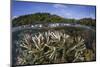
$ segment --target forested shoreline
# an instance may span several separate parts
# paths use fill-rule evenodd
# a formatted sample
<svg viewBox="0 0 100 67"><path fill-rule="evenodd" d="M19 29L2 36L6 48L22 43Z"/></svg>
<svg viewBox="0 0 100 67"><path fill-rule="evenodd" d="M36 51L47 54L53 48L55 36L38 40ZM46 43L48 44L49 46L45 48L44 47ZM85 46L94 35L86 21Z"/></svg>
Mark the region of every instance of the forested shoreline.
<svg viewBox="0 0 100 67"><path fill-rule="evenodd" d="M70 18L72 19L68 18L64 18L57 15L55 15L48 13L35 13L33 14L23 15L16 18L13 18L12 21L12 26L14 27L24 25L29 25L39 23L65 23L78 24L85 25L89 26L96 27L96 19L88 18L76 19L72 18L74 19Z"/></svg>

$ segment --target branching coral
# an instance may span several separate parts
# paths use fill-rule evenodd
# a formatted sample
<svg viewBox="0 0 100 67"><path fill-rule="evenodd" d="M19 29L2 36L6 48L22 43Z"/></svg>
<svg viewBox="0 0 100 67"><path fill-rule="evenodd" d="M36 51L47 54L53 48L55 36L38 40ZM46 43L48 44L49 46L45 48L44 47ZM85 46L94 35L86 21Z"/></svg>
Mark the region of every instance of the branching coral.
<svg viewBox="0 0 100 67"><path fill-rule="evenodd" d="M91 54L92 56L93 54L92 50L91 52L89 49L88 53L86 53L86 50L88 50L86 47L84 39L83 40L82 36L72 36L68 34L64 31L59 30L61 31L53 30L54 31L48 30L50 31L40 32L35 34L31 33L32 34L26 33L22 33L24 34L20 36L22 37L17 41L16 45L17 45L16 51L17 55L16 60L16 65L20 65L33 64L41 64L56 63L71 62L85 61L89 61L92 60ZM90 51L90 54L89 52Z"/></svg>

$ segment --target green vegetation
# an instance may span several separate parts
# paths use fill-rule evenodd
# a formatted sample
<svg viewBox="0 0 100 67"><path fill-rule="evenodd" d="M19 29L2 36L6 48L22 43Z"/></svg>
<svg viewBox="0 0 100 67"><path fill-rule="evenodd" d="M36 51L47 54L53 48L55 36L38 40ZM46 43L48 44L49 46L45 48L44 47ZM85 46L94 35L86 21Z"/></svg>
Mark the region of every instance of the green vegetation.
<svg viewBox="0 0 100 67"><path fill-rule="evenodd" d="M84 19L80 19L79 22L80 24L90 26L96 27L96 20L91 18L82 18Z"/></svg>
<svg viewBox="0 0 100 67"><path fill-rule="evenodd" d="M67 18L63 18L59 16L50 14L51 13L34 13L36 14L31 14L18 17L19 18L14 18L12 21L12 23L13 27L17 26L30 24L39 23L46 23L50 22L54 23L58 22L63 23L61 22L66 23L76 23L84 25L93 26L95 27L96 25L96 20L95 19L87 18L79 19L79 20Z"/></svg>

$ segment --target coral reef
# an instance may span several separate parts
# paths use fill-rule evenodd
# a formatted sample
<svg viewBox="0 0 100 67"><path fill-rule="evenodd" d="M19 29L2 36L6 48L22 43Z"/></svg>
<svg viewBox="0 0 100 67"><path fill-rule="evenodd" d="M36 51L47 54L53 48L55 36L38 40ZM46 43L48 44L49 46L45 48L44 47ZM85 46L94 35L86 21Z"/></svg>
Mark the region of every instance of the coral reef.
<svg viewBox="0 0 100 67"><path fill-rule="evenodd" d="M16 65L20 65L35 64L41 64L62 63L67 62L65 63L74 62L79 62L88 61L92 61L95 55L94 56L93 50L86 48L85 40L82 36L78 35L76 36L72 36L68 34L63 30L47 30L49 31L39 32L34 34L32 33L23 33L23 32L19 35L20 39L16 41L16 47L17 45L16 51L17 55L15 59L16 59Z"/></svg>

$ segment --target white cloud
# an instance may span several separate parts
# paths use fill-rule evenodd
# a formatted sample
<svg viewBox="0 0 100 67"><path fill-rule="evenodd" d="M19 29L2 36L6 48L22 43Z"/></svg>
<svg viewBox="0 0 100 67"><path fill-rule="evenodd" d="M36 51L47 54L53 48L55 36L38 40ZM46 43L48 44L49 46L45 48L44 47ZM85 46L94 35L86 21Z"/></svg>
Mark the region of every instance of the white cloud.
<svg viewBox="0 0 100 67"><path fill-rule="evenodd" d="M13 16L12 19L18 18L20 16Z"/></svg>
<svg viewBox="0 0 100 67"><path fill-rule="evenodd" d="M72 15L70 12L65 9L59 9L61 10L57 10L53 13L57 14L56 13L60 16L66 18L73 16Z"/></svg>
<svg viewBox="0 0 100 67"><path fill-rule="evenodd" d="M62 17L67 18L72 16L73 15L69 12L70 11L66 9L71 8L69 6L61 4L53 4L53 7L57 9L57 10L54 11L55 14L57 14Z"/></svg>
<svg viewBox="0 0 100 67"><path fill-rule="evenodd" d="M61 4L54 4L53 7L58 8L66 8L66 6Z"/></svg>

